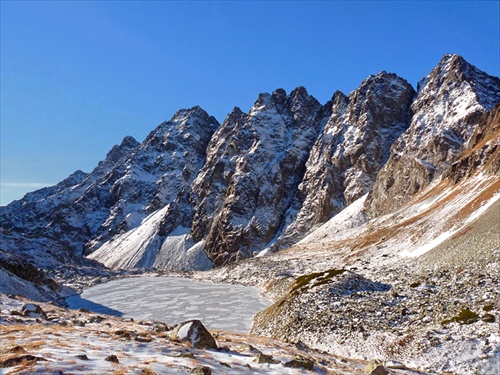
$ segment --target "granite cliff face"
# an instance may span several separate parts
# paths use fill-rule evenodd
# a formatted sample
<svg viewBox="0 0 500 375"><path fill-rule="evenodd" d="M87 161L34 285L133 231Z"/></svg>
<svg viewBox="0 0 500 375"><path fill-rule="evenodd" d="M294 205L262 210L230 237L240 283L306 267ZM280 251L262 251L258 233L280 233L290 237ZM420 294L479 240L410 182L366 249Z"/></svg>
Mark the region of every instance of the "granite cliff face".
<svg viewBox="0 0 500 375"><path fill-rule="evenodd" d="M390 158L378 175L375 183L366 203L367 212L373 216L378 216L390 212L399 207L415 194L444 174L457 159L473 133L482 115L500 102L500 78L490 76L471 65L458 55L446 55L427 77L419 82L417 95L411 106L412 114L411 125L392 146Z"/></svg>
<svg viewBox="0 0 500 375"><path fill-rule="evenodd" d="M205 240L204 249L216 265L251 257L253 252L262 250L278 231L302 179L309 152L326 120L321 105L301 87L292 91L288 97L284 90L277 90L271 95L262 93L247 116L236 109L222 125L214 136L207 150L207 162L193 185L193 200L196 211L192 229L195 240Z"/></svg>
<svg viewBox="0 0 500 375"><path fill-rule="evenodd" d="M323 130L314 145L306 165L306 172L287 220L288 224L278 241L278 246L282 248L291 245L301 238L314 226L325 222L344 208L371 190L373 183L378 172L388 159L391 145L409 125L410 113L410 105L415 92L409 83L393 74L382 72L374 76L370 76L354 91L347 97L338 91L327 106L331 108L331 114Z"/></svg>
<svg viewBox="0 0 500 375"><path fill-rule="evenodd" d="M67 257L86 255L113 268L207 269L291 246L366 193L365 214L378 217L399 207L415 194L446 173L457 176L465 173L486 158L498 158L497 146L485 140L497 133L498 111L487 114L500 100L500 79L487 75L456 55L446 55L432 72L420 82L416 93L408 82L394 74L382 72L363 81L349 96L337 91L328 103L322 105L301 86L288 94L280 88L271 94L261 94L247 114L236 107L221 125L199 107L178 111L171 120L160 125L141 143L128 136L89 174L78 171L57 185L28 194L22 199L0 209L0 221L5 249L15 249L9 239L24 236L39 240L40 248L62 248ZM497 162L492 162L489 171L498 173ZM42 245L50 242L58 246Z"/></svg>

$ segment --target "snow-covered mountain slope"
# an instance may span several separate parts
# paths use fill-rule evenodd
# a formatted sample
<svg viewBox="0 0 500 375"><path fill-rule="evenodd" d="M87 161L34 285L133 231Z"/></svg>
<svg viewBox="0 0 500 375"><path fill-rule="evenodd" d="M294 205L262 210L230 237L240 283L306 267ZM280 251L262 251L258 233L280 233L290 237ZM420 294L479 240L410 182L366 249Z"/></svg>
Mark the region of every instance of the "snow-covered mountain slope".
<svg viewBox="0 0 500 375"><path fill-rule="evenodd" d="M479 128L480 116L500 101L500 79L487 75L455 55L446 55L435 69L420 82L417 95L404 79L385 72L369 77L347 97L339 91L323 106L300 86L288 95L281 88L270 94L261 94L247 114L236 107L221 125L199 107L179 111L168 121L161 124L141 143L128 136L90 173L77 172L55 186L27 194L24 198L0 209L0 225L7 235L2 238L3 248L16 252L12 235L29 237L41 254L32 260L40 263L46 253L61 252L61 264L84 254L110 267L121 268L151 267L182 270L205 269L252 257L265 249L269 253L292 245L367 193L365 208L369 216L378 216L392 211L447 172L472 140L486 137ZM486 154L497 154L492 147L485 151L476 147L462 162L472 166Z"/></svg>
<svg viewBox="0 0 500 375"><path fill-rule="evenodd" d="M140 226L142 221L159 207L164 208L164 216L159 234L164 236L182 224L190 226L190 211L183 208L187 203L188 189L204 162L206 145L219 124L198 106L188 110L182 110L175 114L171 120L160 125L140 144L131 137L126 137L120 146L115 146L91 173L76 172L58 185L28 194L22 199L0 209L0 222L4 230L47 241L52 239L67 252L67 256L80 255L83 251L90 252L115 236ZM2 242L8 241L9 237L2 237ZM44 251L50 251L50 245Z"/></svg>
<svg viewBox="0 0 500 375"><path fill-rule="evenodd" d="M126 232L140 226L145 218L158 209L164 209L163 221L158 229L159 235L167 235L179 225L189 226L191 219L191 212L186 210L189 187L204 163L206 147L215 129L219 126L218 122L199 107L178 111L170 121L160 124L154 131L150 133L144 142L134 150L124 164L125 169L116 178L109 191L112 204L110 213L97 234L86 246L86 252L89 253L98 248L105 241L117 234Z"/></svg>
<svg viewBox="0 0 500 375"><path fill-rule="evenodd" d="M480 116L500 102L500 79L486 74L468 63L459 55L446 55L427 77L419 82L417 95L411 107L413 114L410 127L393 145L390 158L378 175L372 191L366 202L368 212L375 216L390 212L402 204L445 172L458 157L473 133Z"/></svg>

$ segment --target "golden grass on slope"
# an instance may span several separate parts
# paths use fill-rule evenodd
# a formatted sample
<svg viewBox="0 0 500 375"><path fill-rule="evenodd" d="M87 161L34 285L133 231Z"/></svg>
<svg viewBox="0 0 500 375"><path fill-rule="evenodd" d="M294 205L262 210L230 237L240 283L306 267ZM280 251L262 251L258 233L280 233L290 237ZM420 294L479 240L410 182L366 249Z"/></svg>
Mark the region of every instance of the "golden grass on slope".
<svg viewBox="0 0 500 375"><path fill-rule="evenodd" d="M30 361L26 359L23 359L21 363L14 369L6 374L6 375L22 373L28 374L32 372L36 363L35 361Z"/></svg>
<svg viewBox="0 0 500 375"><path fill-rule="evenodd" d="M461 219L465 218L469 216L482 205L490 199L496 194L500 193L500 177L490 185L484 188L482 192L478 195L470 202L463 207L454 218Z"/></svg>

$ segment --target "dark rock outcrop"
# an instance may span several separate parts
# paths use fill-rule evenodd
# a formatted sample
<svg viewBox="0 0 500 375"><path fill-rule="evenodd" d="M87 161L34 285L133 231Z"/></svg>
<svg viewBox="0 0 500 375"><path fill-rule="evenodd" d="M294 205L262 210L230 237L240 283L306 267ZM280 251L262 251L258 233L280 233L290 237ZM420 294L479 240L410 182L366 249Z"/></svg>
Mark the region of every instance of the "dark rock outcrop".
<svg viewBox="0 0 500 375"><path fill-rule="evenodd" d="M500 103L491 111L486 113L481 117L477 126L466 147L461 154L459 158L449 169L443 177L450 178L455 184L463 179L471 176L480 169L484 172L495 175L500 175Z"/></svg>
<svg viewBox="0 0 500 375"><path fill-rule="evenodd" d="M248 114L244 114L238 109L234 110L214 135L207 149L207 161L193 185L193 193L192 197L195 213L192 229L193 238L198 241L205 239L204 249L216 266L251 257L254 251L260 251L273 239L278 231L302 179L309 152L325 122L322 106L300 86L287 96L284 90L279 89L271 94L261 94Z"/></svg>

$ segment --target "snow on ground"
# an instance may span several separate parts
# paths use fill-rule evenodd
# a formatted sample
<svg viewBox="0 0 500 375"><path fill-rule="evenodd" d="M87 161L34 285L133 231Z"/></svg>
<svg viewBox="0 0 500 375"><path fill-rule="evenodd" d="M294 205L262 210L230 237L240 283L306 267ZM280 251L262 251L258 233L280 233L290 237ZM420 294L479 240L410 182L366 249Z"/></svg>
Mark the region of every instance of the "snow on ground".
<svg viewBox="0 0 500 375"><path fill-rule="evenodd" d="M459 185L449 185L445 182L437 182L415 197L405 206L392 213L370 220L362 213L365 196L357 200L326 223L312 232L294 247L298 251L307 252L310 248L314 254L318 251L318 246L327 246L331 250L326 250L325 255L329 252L333 256L331 248L337 249L333 252L340 255L346 249L362 251L375 269L379 266L408 257L417 257L431 250L463 230L500 198L499 181L497 176L479 174Z"/></svg>
<svg viewBox="0 0 500 375"><path fill-rule="evenodd" d="M31 297L31 299L41 301L49 301L54 297L54 293L51 293L38 288L33 284L24 280L13 274L1 267L0 268L0 293L5 294L18 294Z"/></svg>
<svg viewBox="0 0 500 375"><path fill-rule="evenodd" d="M309 243L321 242L324 240L330 241L334 235L336 240L340 240L355 237L359 232L362 225L366 223L368 219L362 211L368 193L354 202L316 230L311 233L299 242L298 245L301 245Z"/></svg>
<svg viewBox="0 0 500 375"><path fill-rule="evenodd" d="M0 371L4 374L100 374L192 374L194 369L206 366L215 374L307 374L312 372L322 374L361 374L366 361L349 360L309 350L301 350L291 345L267 338L250 335L235 334L218 331L211 332L217 343L218 349L203 350L194 348L189 344L176 341L169 338L167 326L161 322L139 321L80 311L65 310L49 304L42 303L38 304L47 315L47 319L25 317L21 312L23 305L29 301L0 294L0 336L2 340L0 351ZM311 371L284 366L298 356L311 360L314 365ZM256 363L259 353L273 357L275 363ZM389 374L419 374L411 370L391 369Z"/></svg>
<svg viewBox="0 0 500 375"><path fill-rule="evenodd" d="M125 233L107 242L94 252L87 257L96 260L111 268L122 268L149 267L153 264L157 249L161 246L157 243L159 241L158 232L158 228L163 217L168 209L168 205L162 209L157 211L144 220L141 226ZM115 251L118 247L121 251Z"/></svg>
<svg viewBox="0 0 500 375"><path fill-rule="evenodd" d="M115 314L136 319L159 320L175 324L186 320L197 319L203 321L207 329L216 329L234 332L249 332L252 325L253 316L258 312L268 307L272 302L260 296L259 289L239 285L206 283L184 278L168 277L149 277L145 276L115 280L87 289L79 296L70 297L67 301L71 309L84 307L94 312L95 307L116 310ZM97 312L106 312L104 309Z"/></svg>

